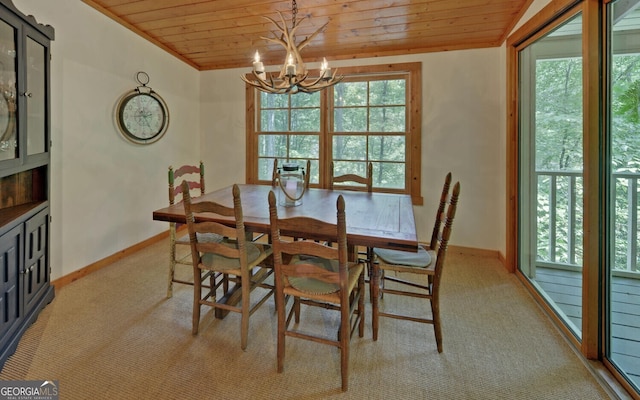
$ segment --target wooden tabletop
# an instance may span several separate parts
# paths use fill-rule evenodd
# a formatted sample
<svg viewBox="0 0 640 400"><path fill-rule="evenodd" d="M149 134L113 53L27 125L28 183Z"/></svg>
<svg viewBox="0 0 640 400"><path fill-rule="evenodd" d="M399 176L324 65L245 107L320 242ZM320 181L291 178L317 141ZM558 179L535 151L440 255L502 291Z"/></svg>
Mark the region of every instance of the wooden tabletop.
<svg viewBox="0 0 640 400"><path fill-rule="evenodd" d="M415 251L418 246L416 228L410 195L317 189L310 188L304 194L301 205L294 207L278 207L278 217L306 216L336 224L336 202L339 195L343 195L346 206L347 237L349 244L368 247L378 247L402 250ZM269 233L270 229L268 203L268 193L273 189L277 196L277 189L267 185L254 185L240 184L240 188L245 226L248 231L264 233ZM180 203L153 212L153 220L185 223L184 206ZM200 201L212 201L232 207L232 193L230 186L193 199L194 203ZM288 232L284 234L312 239L329 239L314 236L314 232ZM202 214L195 217L200 220L213 219L220 222L225 222L224 217Z"/></svg>

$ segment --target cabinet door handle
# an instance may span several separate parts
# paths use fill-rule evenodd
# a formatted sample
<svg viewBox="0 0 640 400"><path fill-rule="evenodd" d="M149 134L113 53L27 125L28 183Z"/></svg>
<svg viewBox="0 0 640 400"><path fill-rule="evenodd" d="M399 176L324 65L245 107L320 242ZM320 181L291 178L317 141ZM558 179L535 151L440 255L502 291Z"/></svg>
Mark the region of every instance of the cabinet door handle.
<svg viewBox="0 0 640 400"><path fill-rule="evenodd" d="M32 93L30 92L24 92L23 95L24 96L28 97L32 97Z"/></svg>

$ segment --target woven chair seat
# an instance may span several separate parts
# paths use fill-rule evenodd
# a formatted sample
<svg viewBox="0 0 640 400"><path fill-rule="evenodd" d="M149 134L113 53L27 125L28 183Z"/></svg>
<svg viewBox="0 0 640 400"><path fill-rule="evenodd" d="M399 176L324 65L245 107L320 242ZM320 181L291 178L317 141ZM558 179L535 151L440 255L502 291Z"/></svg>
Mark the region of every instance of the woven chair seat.
<svg viewBox="0 0 640 400"><path fill-rule="evenodd" d="M400 265L419 268L425 268L432 264L433 258L431 252L426 250L423 246L419 246L418 252L399 251L395 250L378 248L374 248L374 253L384 262L388 264Z"/></svg>
<svg viewBox="0 0 640 400"><path fill-rule="evenodd" d="M300 291L312 294L327 294L336 292L341 288L338 284L326 282L313 278L302 277L287 277L291 286ZM335 260L331 260L314 257L305 257L305 258L294 261L293 264L312 264L320 267L332 272L337 272L339 268L338 264Z"/></svg>
<svg viewBox="0 0 640 400"><path fill-rule="evenodd" d="M288 279L290 286L299 291L314 295L324 295L338 292L340 288L339 284L326 282L315 278L291 276ZM312 264L320 267L332 272L339 272L339 264L337 260L332 260L315 257L304 257L292 262L294 264ZM357 283L358 276L363 265L350 263L349 270L349 275L347 287L351 290ZM337 297L334 301L340 301Z"/></svg>
<svg viewBox="0 0 640 400"><path fill-rule="evenodd" d="M201 259L201 263L208 268L216 271L235 270L240 268L240 260L237 258L230 258L222 256L218 254L208 253L204 253ZM263 259L272 252L269 245L259 245L251 243L246 243L247 263L251 265L255 264L264 254ZM235 248L235 243L224 243L229 247Z"/></svg>
<svg viewBox="0 0 640 400"><path fill-rule="evenodd" d="M220 235L212 233L196 233L199 242L206 242L211 243L222 242L224 239L224 237ZM176 240L176 243L183 244L190 244L189 234L187 234Z"/></svg>

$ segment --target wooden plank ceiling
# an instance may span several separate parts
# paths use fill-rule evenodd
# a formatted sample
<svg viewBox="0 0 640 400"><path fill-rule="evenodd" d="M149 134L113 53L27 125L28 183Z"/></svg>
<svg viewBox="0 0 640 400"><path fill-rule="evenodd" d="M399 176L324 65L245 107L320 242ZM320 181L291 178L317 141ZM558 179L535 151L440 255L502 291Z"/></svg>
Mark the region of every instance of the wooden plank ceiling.
<svg viewBox="0 0 640 400"><path fill-rule="evenodd" d="M324 56L330 61L337 60L500 46L533 0L297 0L298 20L305 18L297 33L298 42L329 21L327 28L313 39L301 53L306 62L320 62ZM274 26L262 17L267 16L278 20L278 10L289 20L291 13L291 2L264 0L81 0L87 4L142 36L199 70L250 67L255 51L259 50L265 65L282 65L285 55L284 48L260 38L273 36Z"/></svg>

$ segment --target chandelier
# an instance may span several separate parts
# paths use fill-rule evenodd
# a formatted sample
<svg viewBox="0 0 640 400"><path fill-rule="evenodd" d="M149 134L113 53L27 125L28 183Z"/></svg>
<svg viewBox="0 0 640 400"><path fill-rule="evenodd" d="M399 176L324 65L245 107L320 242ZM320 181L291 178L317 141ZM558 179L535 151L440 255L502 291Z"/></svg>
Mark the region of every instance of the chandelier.
<svg viewBox="0 0 640 400"><path fill-rule="evenodd" d="M274 38L262 37L260 38L283 46L286 51L285 63L281 67L279 75L274 79L274 75L266 73L258 51L256 51L252 71L254 80L241 75L241 79L248 84L268 93L277 94L313 93L335 85L342 80L343 76L336 76L337 70L332 73L324 57L318 77L309 77L307 70L300 53L303 48L318 34L326 28L328 22L298 44L296 44L295 34L302 20L297 21L297 5L295 0L292 0L292 11L291 26L288 26L286 21L281 12L277 11L280 17L281 25L271 18L263 16L274 25L278 32L273 32Z"/></svg>

